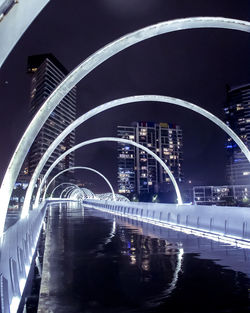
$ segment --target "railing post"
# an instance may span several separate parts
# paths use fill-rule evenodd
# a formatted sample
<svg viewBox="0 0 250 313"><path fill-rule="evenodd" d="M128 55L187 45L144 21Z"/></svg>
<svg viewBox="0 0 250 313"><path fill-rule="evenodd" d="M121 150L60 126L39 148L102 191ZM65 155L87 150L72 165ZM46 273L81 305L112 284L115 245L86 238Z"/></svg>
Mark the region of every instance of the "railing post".
<svg viewBox="0 0 250 313"><path fill-rule="evenodd" d="M197 228L200 228L200 217L198 215L197 220Z"/></svg>
<svg viewBox="0 0 250 313"><path fill-rule="evenodd" d="M169 211L168 214L167 219L169 223L170 221L171 213Z"/></svg>
<svg viewBox="0 0 250 313"><path fill-rule="evenodd" d="M180 214L178 214L177 217L177 224L180 224Z"/></svg>
<svg viewBox="0 0 250 313"><path fill-rule="evenodd" d="M159 219L161 222L162 218L162 212L160 212Z"/></svg>
<svg viewBox="0 0 250 313"><path fill-rule="evenodd" d="M242 234L242 238L245 238L247 229L247 222L244 221L243 223Z"/></svg>
<svg viewBox="0 0 250 313"><path fill-rule="evenodd" d="M224 230L224 234L227 234L228 221L226 219L225 221Z"/></svg>
<svg viewBox="0 0 250 313"><path fill-rule="evenodd" d="M213 218L210 218L210 224L209 229L211 232L213 228L213 224L214 220Z"/></svg>

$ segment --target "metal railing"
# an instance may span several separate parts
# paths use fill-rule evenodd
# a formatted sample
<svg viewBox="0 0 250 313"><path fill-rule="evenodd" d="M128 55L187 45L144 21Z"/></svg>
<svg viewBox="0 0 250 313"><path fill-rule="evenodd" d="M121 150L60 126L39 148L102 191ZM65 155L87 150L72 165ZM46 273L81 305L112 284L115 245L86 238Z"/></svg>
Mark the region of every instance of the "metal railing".
<svg viewBox="0 0 250 313"><path fill-rule="evenodd" d="M69 200L54 199L53 201L47 200L42 203L41 204L38 209L29 212L28 216L22 219L20 219L13 225L8 228L4 233L0 243L0 313L15 313L17 311L30 270L31 265L33 260L44 219L47 207L51 204L66 202Z"/></svg>
<svg viewBox="0 0 250 313"><path fill-rule="evenodd" d="M173 228L179 230L196 235L206 237L212 239L226 242L243 247L250 248L250 208L248 207L205 206L201 205L184 205L170 204L154 203L122 202L104 201L88 199L83 201L83 203L97 209L103 210L115 214L127 216L131 218L141 220L150 223Z"/></svg>

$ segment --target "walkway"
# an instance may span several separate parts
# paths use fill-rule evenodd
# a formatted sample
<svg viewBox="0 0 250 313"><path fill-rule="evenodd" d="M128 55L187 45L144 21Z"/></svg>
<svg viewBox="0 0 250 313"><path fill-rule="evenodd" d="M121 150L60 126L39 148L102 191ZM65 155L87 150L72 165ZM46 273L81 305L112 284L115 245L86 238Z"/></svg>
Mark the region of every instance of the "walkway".
<svg viewBox="0 0 250 313"><path fill-rule="evenodd" d="M191 308L204 313L203 303L206 303L209 310L214 312L236 308L246 309L249 304L248 295L248 290L250 283L250 250L237 249L205 239L131 220L126 218L88 209L59 207L54 206L49 212L47 236L46 240L42 282L38 312L67 313L91 312L95 313L162 312L170 311L179 312L189 312ZM193 294L197 295L197 301L193 301Z"/></svg>

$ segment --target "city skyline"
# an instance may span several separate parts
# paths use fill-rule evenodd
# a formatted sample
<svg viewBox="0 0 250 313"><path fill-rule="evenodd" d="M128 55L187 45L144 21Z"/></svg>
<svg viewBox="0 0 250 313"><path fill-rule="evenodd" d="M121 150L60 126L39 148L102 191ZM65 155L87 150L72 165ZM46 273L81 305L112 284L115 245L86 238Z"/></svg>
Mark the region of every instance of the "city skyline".
<svg viewBox="0 0 250 313"><path fill-rule="evenodd" d="M207 109L223 119L223 107L226 96L226 84L235 85L246 83L249 76L246 65L249 48L247 44L247 34L240 34L227 30L192 30L164 36L146 41L126 50L101 66L79 84L78 116L89 109L105 102L122 96L146 93L169 95L190 101ZM226 1L214 5L213 9L200 6L196 3L184 12L184 7L177 10L172 1L160 2L156 5L150 0L142 12L132 10L128 7L125 17L122 12L111 10L107 3L87 5L91 17L78 12L74 13L79 17L84 15L86 20L76 20L68 29L62 26L69 44L60 38L62 34L50 28L66 20L65 15L73 12L72 8L63 3L57 17L53 16L56 7L56 3L49 3L19 42L0 71L0 90L7 108L6 112L0 111L3 115L13 111L20 118L10 123L6 117L1 127L2 134L10 127L9 138L10 144L6 146L6 138L1 137L1 144L5 149L1 164L1 179L10 157L28 121L22 114L27 108L27 96L29 92L27 81L19 71L15 71L15 79L9 75L14 71L21 68L27 55L52 52L70 69L74 68L79 62L100 47L124 34L141 27L161 21L179 17L199 15L220 15L247 20L247 1L240 1L236 7L232 4L226 5ZM203 184L223 184L225 163L225 135L205 119L181 109L151 103L131 105L127 109L123 108L113 110L91 120L77 130L77 142L104 135L115 135L116 125L128 123L134 120L151 120L159 122L163 119L178 124L183 128L185 161L184 170L187 177L197 184L206 179ZM112 181L116 182L116 145L101 144L78 152L76 165L90 165L108 175ZM106 25L96 31L89 31L97 19ZM33 43L32 38L38 31L41 35L41 41ZM89 176L91 180L98 182L95 177ZM181 75L177 74L179 69L183 69ZM12 95L14 87L17 94ZM102 14L97 11L102 7ZM80 7L84 9L84 5L79 3ZM111 28L117 24L117 29ZM214 173L220 173L217 178ZM165 10L169 4L169 11ZM89 22L90 27L86 28Z"/></svg>

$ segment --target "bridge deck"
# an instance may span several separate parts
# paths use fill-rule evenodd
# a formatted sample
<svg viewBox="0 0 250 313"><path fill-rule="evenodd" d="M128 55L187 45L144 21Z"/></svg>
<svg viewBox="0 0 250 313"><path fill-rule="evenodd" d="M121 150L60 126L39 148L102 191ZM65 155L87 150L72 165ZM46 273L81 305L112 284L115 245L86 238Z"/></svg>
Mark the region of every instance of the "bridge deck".
<svg viewBox="0 0 250 313"><path fill-rule="evenodd" d="M95 210L90 212L85 210L76 204L72 208L62 205L60 209L57 204L49 209L42 279L39 302L38 313L49 312L71 313L82 312L108 313L127 312L130 307L144 305L147 294L141 291L145 286L141 279L150 279L146 285L151 287L149 292L153 293L157 291L151 285L153 278L157 277L157 286L165 286L166 304L169 300L169 294L173 291L180 292L187 284L177 286L178 277L183 275L183 270L188 273L188 265L183 266L184 260L188 260L191 268L194 261L205 269L209 261L209 273L211 280L217 283L218 279L213 279L213 271L217 272L221 264L223 274L221 278L224 285L223 278L225 274L225 266L231 268L227 277L236 271L241 271L250 278L250 250L238 249L203 238L198 238L194 236L129 219L125 217L115 216ZM211 297L210 291L202 292L202 297ZM206 276L206 271L196 269L203 280L202 271ZM151 272L152 270L157 271L160 265L161 274ZM236 290L234 278L231 287ZM158 291L155 296L162 295L162 291ZM243 299L242 307L247 300ZM199 252L199 261L196 260ZM165 279L164 283L158 280ZM203 299L207 303L208 299ZM185 294L190 291L186 290Z"/></svg>

